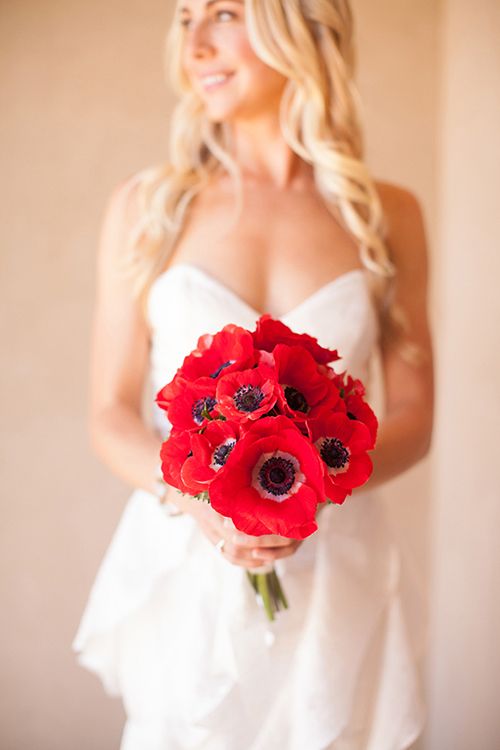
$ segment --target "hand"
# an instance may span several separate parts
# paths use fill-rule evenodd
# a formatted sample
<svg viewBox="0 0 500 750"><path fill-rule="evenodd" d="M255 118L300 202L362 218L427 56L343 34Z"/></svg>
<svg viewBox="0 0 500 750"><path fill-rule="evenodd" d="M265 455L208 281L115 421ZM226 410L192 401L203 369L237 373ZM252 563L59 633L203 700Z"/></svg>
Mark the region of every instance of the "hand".
<svg viewBox="0 0 500 750"><path fill-rule="evenodd" d="M171 487L172 494L170 498L183 512L188 513L197 521L202 531L215 546L222 538L224 542L222 552L223 556L231 563L248 569L252 569L274 561L294 554L301 544L302 540L291 539L276 535L251 536L237 530L232 521L215 511L210 504L188 496L180 495Z"/></svg>
<svg viewBox="0 0 500 750"><path fill-rule="evenodd" d="M240 564L240 556L246 561L250 559L250 565L245 563L245 567L253 568L272 563L276 560L290 556L296 552L303 540L292 539L277 535L254 536L245 534L235 529L229 542L224 543L223 555L235 564ZM231 524L230 519L224 519L223 525L227 525L228 520Z"/></svg>

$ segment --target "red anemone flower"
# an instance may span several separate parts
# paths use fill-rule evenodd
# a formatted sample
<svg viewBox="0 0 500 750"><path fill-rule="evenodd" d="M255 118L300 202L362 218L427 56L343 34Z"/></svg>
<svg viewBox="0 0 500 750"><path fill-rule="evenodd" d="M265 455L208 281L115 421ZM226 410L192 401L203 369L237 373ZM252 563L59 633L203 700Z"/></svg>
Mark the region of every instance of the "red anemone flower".
<svg viewBox="0 0 500 750"><path fill-rule="evenodd" d="M233 449L222 471L218 472L208 488L212 507L220 513L231 518L237 529L251 535L277 534L288 538L303 539L317 530L316 517L317 504L325 500L323 484L323 470L321 461L315 448L285 416L263 418L252 424Z"/></svg>
<svg viewBox="0 0 500 750"><path fill-rule="evenodd" d="M227 374L220 378L217 384L216 395L219 410L225 417L240 422L259 419L272 409L278 397L279 387L274 369L264 365L260 365L254 368Z"/></svg>
<svg viewBox="0 0 500 750"><path fill-rule="evenodd" d="M168 412L170 405L175 397L182 393L184 386L187 381L182 377L177 372L173 379L161 389L157 394L155 400L158 406L165 411Z"/></svg>
<svg viewBox="0 0 500 750"><path fill-rule="evenodd" d="M278 400L281 408L285 414L298 421L303 421L314 417L319 409L328 408L333 409L339 400L339 392L331 380L318 370L318 366L312 355L301 346L290 346L278 343L273 352L277 378L281 388Z"/></svg>
<svg viewBox="0 0 500 750"><path fill-rule="evenodd" d="M346 415L353 420L357 420L363 423L369 430L371 437L371 444L370 448L374 447L376 442L378 427L378 421L375 414L369 405L361 396L354 394L345 397Z"/></svg>
<svg viewBox="0 0 500 750"><path fill-rule="evenodd" d="M344 388L344 398L350 395L354 395L362 397L365 396L365 387L361 380L352 378L352 376L343 373L345 377Z"/></svg>
<svg viewBox="0 0 500 750"><path fill-rule="evenodd" d="M237 426L228 421L219 421L209 422L201 434L191 433L191 444L192 456L188 457L183 466L181 474L183 482L188 486L195 485L195 486L204 485L204 489L207 490L207 484L214 478L216 474L225 464L239 437Z"/></svg>
<svg viewBox="0 0 500 750"><path fill-rule="evenodd" d="M198 339L197 348L184 359L183 364L177 373L187 380L193 381L200 377L209 377L216 379L220 374L251 367L255 362L255 353L252 335L247 329L228 323L222 330L215 334L205 334Z"/></svg>
<svg viewBox="0 0 500 750"><path fill-rule="evenodd" d="M173 427L178 430L197 430L205 420L203 412L206 408L211 418L217 416L216 385L214 379L203 377L194 382L183 381L179 394L173 398L168 409L168 418Z"/></svg>
<svg viewBox="0 0 500 750"><path fill-rule="evenodd" d="M189 486L184 482L182 475L182 470L185 463L191 453L191 437L189 431L182 431L172 430L168 438L163 442L160 452L162 474L165 482L185 493L192 494L207 488L203 485L194 486L191 482Z"/></svg>
<svg viewBox="0 0 500 750"><path fill-rule="evenodd" d="M361 422L349 419L347 415L339 412L335 413L325 411L309 424L313 441L323 462L325 473L325 495L334 502L342 502L346 494L351 494L351 490L365 483L372 473L372 462L366 451L372 447L372 440L368 428ZM342 499L342 492L346 493Z"/></svg>
<svg viewBox="0 0 500 750"><path fill-rule="evenodd" d="M325 364L340 359L337 350L331 350L321 346L317 339L305 333L299 334L293 331L281 321L274 319L268 314L264 314L257 321L255 330L252 335L253 335L254 344L256 348L271 352L277 344L299 345L303 347L311 354L317 363Z"/></svg>
<svg viewBox="0 0 500 750"><path fill-rule="evenodd" d="M372 444L369 448L374 448L376 442L378 427L378 421L376 415L364 398L365 394L365 387L361 380L352 378L347 372L332 375L333 381L339 389L341 398L333 411L343 411L350 419L359 421L366 425L370 433L372 440Z"/></svg>

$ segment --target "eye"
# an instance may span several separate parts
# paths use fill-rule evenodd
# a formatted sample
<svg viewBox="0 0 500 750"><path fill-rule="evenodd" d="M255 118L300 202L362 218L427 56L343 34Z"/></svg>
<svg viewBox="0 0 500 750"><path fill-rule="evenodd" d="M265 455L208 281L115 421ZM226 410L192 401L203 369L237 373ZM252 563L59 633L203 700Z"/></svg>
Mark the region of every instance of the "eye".
<svg viewBox="0 0 500 750"><path fill-rule="evenodd" d="M231 10L219 10L214 13L214 18L217 20L215 21L225 23L237 19L237 14ZM181 27L187 30L192 24L192 19L186 16L181 18L179 22Z"/></svg>
<svg viewBox="0 0 500 750"><path fill-rule="evenodd" d="M230 21L236 18L236 14L234 12L226 10L219 10L221 11L217 11L215 15L217 20L223 22Z"/></svg>

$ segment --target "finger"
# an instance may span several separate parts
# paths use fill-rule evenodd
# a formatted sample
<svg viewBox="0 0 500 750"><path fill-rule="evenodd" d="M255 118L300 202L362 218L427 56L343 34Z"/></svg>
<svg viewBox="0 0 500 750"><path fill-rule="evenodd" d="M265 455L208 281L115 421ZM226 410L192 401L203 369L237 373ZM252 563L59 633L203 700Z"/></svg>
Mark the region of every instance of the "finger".
<svg viewBox="0 0 500 750"><path fill-rule="evenodd" d="M285 546L289 544L291 540L288 538L277 535L250 536L240 532L236 532L231 538L231 542L236 545L253 548L256 547L272 547Z"/></svg>
<svg viewBox="0 0 500 750"><path fill-rule="evenodd" d="M293 555L300 545L300 542L296 542L289 545L263 549L257 548L252 552L252 556L260 562L272 562L275 560L284 558Z"/></svg>
<svg viewBox="0 0 500 750"><path fill-rule="evenodd" d="M239 532L235 534L228 528L228 524L224 523L224 517L212 516L210 520L209 528L211 541L215 545L224 538L224 545L220 551L226 560L233 564L248 568L253 568L261 564L292 555L303 540L294 540L276 535L267 535L256 537Z"/></svg>
<svg viewBox="0 0 500 750"><path fill-rule="evenodd" d="M222 534L221 537L225 538L225 542L221 550L224 558L234 565L238 565L250 569L254 568L262 564L263 561L260 557L260 548L241 546L243 545L235 545L232 541Z"/></svg>
<svg viewBox="0 0 500 750"><path fill-rule="evenodd" d="M204 531L210 542L215 546L224 540L224 547L226 546L227 542L224 536L218 532L216 528L211 526L207 526Z"/></svg>
<svg viewBox="0 0 500 750"><path fill-rule="evenodd" d="M214 546L218 544L222 539L225 542L219 552L227 561L233 564L248 568L256 567L258 563L251 553L253 548L233 544L231 540L233 533L218 519L210 519L211 523L207 524L205 528L205 532Z"/></svg>
<svg viewBox="0 0 500 750"><path fill-rule="evenodd" d="M261 562L260 558L254 556L252 553L259 550L235 545L229 541L225 543L223 550L224 557L233 564L242 566L246 568L254 568L260 564Z"/></svg>

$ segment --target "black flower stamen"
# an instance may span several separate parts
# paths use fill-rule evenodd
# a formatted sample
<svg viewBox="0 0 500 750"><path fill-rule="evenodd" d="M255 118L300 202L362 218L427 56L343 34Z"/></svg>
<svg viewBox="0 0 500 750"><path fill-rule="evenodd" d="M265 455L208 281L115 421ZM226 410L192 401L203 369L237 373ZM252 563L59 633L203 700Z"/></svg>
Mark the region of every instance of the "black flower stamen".
<svg viewBox="0 0 500 750"><path fill-rule="evenodd" d="M193 419L196 424L201 424L204 418L203 416L203 412L206 408L207 412L209 412L213 410L217 402L213 396L206 396L200 399L199 399L193 403L192 410L192 415Z"/></svg>
<svg viewBox="0 0 500 750"><path fill-rule="evenodd" d="M233 400L238 410L244 412L252 412L258 409L264 398L264 394L260 387L247 384L240 387L235 393L233 397Z"/></svg>
<svg viewBox="0 0 500 750"><path fill-rule="evenodd" d="M293 463L289 460L282 457L275 456L266 460L259 471L258 478L263 489L276 496L286 494L294 484L295 478L295 469Z"/></svg>
<svg viewBox="0 0 500 750"><path fill-rule="evenodd" d="M212 378L217 378L221 371L235 362L235 360L228 360L220 365L210 376Z"/></svg>
<svg viewBox="0 0 500 750"><path fill-rule="evenodd" d="M349 460L349 451L338 438L326 438L321 446L320 453L322 459L329 467L339 469L344 468Z"/></svg>
<svg viewBox="0 0 500 750"><path fill-rule="evenodd" d="M218 446L214 452L213 457L213 463L219 466L223 466L226 462L232 450L236 444L236 440L231 440L219 446Z"/></svg>
<svg viewBox="0 0 500 750"><path fill-rule="evenodd" d="M305 397L303 393L291 386L284 386L284 392L287 403L291 409L305 413L309 412L309 406Z"/></svg>

